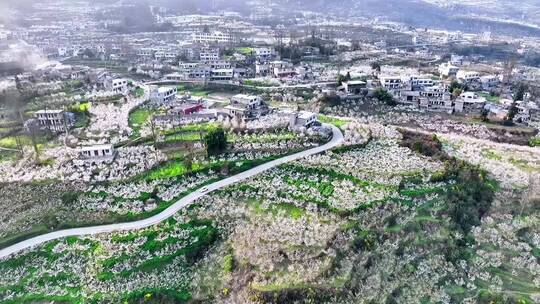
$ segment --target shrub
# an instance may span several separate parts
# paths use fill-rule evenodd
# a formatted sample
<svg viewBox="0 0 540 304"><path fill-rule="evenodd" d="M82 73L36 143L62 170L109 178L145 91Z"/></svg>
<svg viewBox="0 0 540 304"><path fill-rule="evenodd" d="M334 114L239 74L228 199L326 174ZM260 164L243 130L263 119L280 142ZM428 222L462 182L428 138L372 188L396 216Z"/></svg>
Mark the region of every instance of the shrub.
<svg viewBox="0 0 540 304"><path fill-rule="evenodd" d="M397 104L393 97L387 90L380 88L374 92L374 97L378 99L380 101L390 106L396 106Z"/></svg>
<svg viewBox="0 0 540 304"><path fill-rule="evenodd" d="M226 149L227 143L227 139L226 134L222 128L218 128L210 131L204 138L207 149L207 153L210 155L214 155L218 154Z"/></svg>

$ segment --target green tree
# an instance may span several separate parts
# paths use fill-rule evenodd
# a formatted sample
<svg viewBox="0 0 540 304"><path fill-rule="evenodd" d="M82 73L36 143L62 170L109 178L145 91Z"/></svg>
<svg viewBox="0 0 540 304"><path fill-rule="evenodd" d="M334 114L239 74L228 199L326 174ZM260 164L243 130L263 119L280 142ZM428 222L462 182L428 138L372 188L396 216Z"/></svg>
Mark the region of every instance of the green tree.
<svg viewBox="0 0 540 304"><path fill-rule="evenodd" d="M490 111L484 108L483 110L482 108L481 115L482 121L487 122L489 122L489 117L488 119L489 112Z"/></svg>
<svg viewBox="0 0 540 304"><path fill-rule="evenodd" d="M380 101L390 106L395 106L398 104L397 103L393 97L387 90L380 88L374 92L374 97L378 99Z"/></svg>
<svg viewBox="0 0 540 304"><path fill-rule="evenodd" d="M189 152L184 158L183 162L185 167L187 171L187 172L191 172L193 169L193 158L191 154Z"/></svg>
<svg viewBox="0 0 540 304"><path fill-rule="evenodd" d="M452 97L455 99L459 97L463 92L462 89L458 88L454 88L451 92L452 92Z"/></svg>
<svg viewBox="0 0 540 304"><path fill-rule="evenodd" d="M330 106L330 107L339 105L341 101L341 98L336 93L332 93L328 94L325 93L321 100L321 102L325 104L326 106Z"/></svg>
<svg viewBox="0 0 540 304"><path fill-rule="evenodd" d="M508 111L508 113L503 122L503 124L510 126L514 124L513 121L515 117L518 112L517 103L515 100L510 107L510 108Z"/></svg>
<svg viewBox="0 0 540 304"><path fill-rule="evenodd" d="M523 101L526 89L524 84L519 84L516 91L514 95L514 101Z"/></svg>
<svg viewBox="0 0 540 304"><path fill-rule="evenodd" d="M373 72L378 74L379 73L381 72L381 67L379 63L375 62L371 63L371 68Z"/></svg>
<svg viewBox="0 0 540 304"><path fill-rule="evenodd" d="M345 75L339 74L337 78L338 85L341 86L343 82L347 81L347 77Z"/></svg>
<svg viewBox="0 0 540 304"><path fill-rule="evenodd" d="M227 139L225 131L221 128L217 128L217 129L211 131L206 135L204 139L206 146L208 155L214 155L218 154L226 149L227 143Z"/></svg>

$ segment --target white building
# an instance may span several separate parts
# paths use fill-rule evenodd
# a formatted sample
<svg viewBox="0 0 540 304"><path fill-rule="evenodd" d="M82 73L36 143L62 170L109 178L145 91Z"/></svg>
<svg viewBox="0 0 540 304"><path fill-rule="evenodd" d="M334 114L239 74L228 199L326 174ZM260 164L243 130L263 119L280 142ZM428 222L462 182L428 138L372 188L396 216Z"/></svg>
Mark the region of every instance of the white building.
<svg viewBox="0 0 540 304"><path fill-rule="evenodd" d="M212 49L208 50L205 50L200 52L199 59L204 62L213 61L218 61L220 56L219 55L219 49Z"/></svg>
<svg viewBox="0 0 540 304"><path fill-rule="evenodd" d="M177 91L177 87L162 87L152 86L150 89L150 99L152 102L161 103L166 103L175 100Z"/></svg>
<svg viewBox="0 0 540 304"><path fill-rule="evenodd" d="M72 113L66 112L62 110L41 110L34 113L34 117L37 121L40 128L49 130L55 132L62 132L68 129L73 126L74 122L74 116Z"/></svg>
<svg viewBox="0 0 540 304"><path fill-rule="evenodd" d="M449 63L442 63L441 65L440 63L438 70L441 76L443 77L456 76L460 69L456 66L453 65Z"/></svg>
<svg viewBox="0 0 540 304"><path fill-rule="evenodd" d="M253 109L254 109L259 106L263 103L262 99L260 96L250 95L240 94L236 94L238 95L234 95L231 99L231 104L241 104L246 106L246 108Z"/></svg>
<svg viewBox="0 0 540 304"><path fill-rule="evenodd" d="M342 82L342 85L347 93L351 95L358 95L362 93L367 86L367 83L363 81L358 81L360 80L355 81L351 80L352 81L346 81Z"/></svg>
<svg viewBox="0 0 540 304"><path fill-rule="evenodd" d="M235 42L235 40L234 36L229 33L219 32L220 31L216 31L212 32L205 32L193 33L192 36L192 42L195 43L199 43L203 44L207 43L230 44Z"/></svg>
<svg viewBox="0 0 540 304"><path fill-rule="evenodd" d="M480 112L484 107L486 103L486 98L482 97L477 94L473 92L464 92L457 98L454 104L454 108L456 112Z"/></svg>
<svg viewBox="0 0 540 304"><path fill-rule="evenodd" d="M103 145L96 145L83 147L79 149L78 153L80 158L88 161L97 162L111 160L114 158L115 152L114 147L108 143Z"/></svg>
<svg viewBox="0 0 540 304"><path fill-rule="evenodd" d="M104 84L106 89L115 93L122 94L123 94L127 93L128 89L128 80L126 79L120 78L114 79L110 77L108 78L107 78Z"/></svg>
<svg viewBox="0 0 540 304"><path fill-rule="evenodd" d="M224 60L216 60L212 61L207 61L203 63L213 69L231 69L232 67L232 65L230 61Z"/></svg>
<svg viewBox="0 0 540 304"><path fill-rule="evenodd" d="M464 61L464 58L465 57L453 54L451 56L450 62L449 62L450 64L455 66L459 66L463 65Z"/></svg>
<svg viewBox="0 0 540 304"><path fill-rule="evenodd" d="M473 81L481 79L480 78L480 73L473 71L462 71L460 70L456 75L456 77L457 79L465 82L469 82Z"/></svg>
<svg viewBox="0 0 540 304"><path fill-rule="evenodd" d="M295 75L296 72L292 63L284 61L274 61L270 63L270 65L271 69L274 76L278 78L286 77L290 76Z"/></svg>
<svg viewBox="0 0 540 304"><path fill-rule="evenodd" d="M490 89L498 86L500 82L499 77L495 75L486 75L488 76L484 76L480 77L480 81L482 85L483 90L490 90Z"/></svg>
<svg viewBox="0 0 540 304"><path fill-rule="evenodd" d="M379 79L382 87L383 87L387 89L395 89L399 88L402 84L402 80L401 77L397 76L380 76Z"/></svg>
<svg viewBox="0 0 540 304"><path fill-rule="evenodd" d="M514 120L520 122L539 122L540 120L540 109L536 103L532 102L527 102L521 101L517 106L518 112L515 117Z"/></svg>
<svg viewBox="0 0 540 304"><path fill-rule="evenodd" d="M150 48L142 48L137 51L137 55L141 57L146 57L148 58L153 57L154 53L154 50Z"/></svg>
<svg viewBox="0 0 540 304"><path fill-rule="evenodd" d="M203 78L210 78L211 76L212 69L210 67L202 66L194 69L188 73L188 77L190 78L194 78L198 79Z"/></svg>
<svg viewBox="0 0 540 304"><path fill-rule="evenodd" d="M231 101L229 106L225 107L229 114L233 116L240 116L246 118L254 118L268 113L268 108L260 96L239 94L232 97Z"/></svg>
<svg viewBox="0 0 540 304"><path fill-rule="evenodd" d="M213 69L211 72L211 79L214 80L219 81L223 81L232 80L234 76L234 69Z"/></svg>
<svg viewBox="0 0 540 304"><path fill-rule="evenodd" d="M58 56L60 57L64 57L68 56L68 49L64 47L60 47L59 49L58 47Z"/></svg>
<svg viewBox="0 0 540 304"><path fill-rule="evenodd" d="M179 65L179 69L182 71L186 71L188 72L193 70L197 68L200 64L196 62L180 62Z"/></svg>
<svg viewBox="0 0 540 304"><path fill-rule="evenodd" d="M255 48L254 50L255 56L256 54L257 59L262 60L267 60L272 58L276 56L276 52L273 48L269 48L263 47L261 48Z"/></svg>
<svg viewBox="0 0 540 304"><path fill-rule="evenodd" d="M410 76L408 80L411 87L414 88L432 87L435 83L434 80L428 77L418 76Z"/></svg>
<svg viewBox="0 0 540 304"><path fill-rule="evenodd" d="M306 111L299 111L301 112L293 113L291 116L290 125L291 129L296 129L294 128L303 127L308 128L312 126L313 124L317 122L317 115L314 113Z"/></svg>
<svg viewBox="0 0 540 304"><path fill-rule="evenodd" d="M270 65L266 63L264 63L256 62L255 67L255 71L256 75L263 76L270 74Z"/></svg>

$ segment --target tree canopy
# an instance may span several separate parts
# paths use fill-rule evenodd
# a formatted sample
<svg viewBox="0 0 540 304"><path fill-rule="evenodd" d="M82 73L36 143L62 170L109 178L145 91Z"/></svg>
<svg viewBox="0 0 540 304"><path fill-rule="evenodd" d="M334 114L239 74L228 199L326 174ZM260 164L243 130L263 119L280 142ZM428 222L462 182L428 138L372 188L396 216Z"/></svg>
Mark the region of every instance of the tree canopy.
<svg viewBox="0 0 540 304"><path fill-rule="evenodd" d="M208 155L214 155L219 153L225 150L227 145L227 139L225 131L221 128L217 128L217 129L211 131L205 136L204 140L206 145Z"/></svg>

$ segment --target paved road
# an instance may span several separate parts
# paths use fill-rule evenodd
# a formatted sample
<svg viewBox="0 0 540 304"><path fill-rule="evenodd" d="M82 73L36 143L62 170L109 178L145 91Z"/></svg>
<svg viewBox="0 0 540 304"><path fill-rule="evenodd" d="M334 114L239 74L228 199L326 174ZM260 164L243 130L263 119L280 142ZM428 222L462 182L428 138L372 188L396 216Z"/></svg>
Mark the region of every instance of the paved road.
<svg viewBox="0 0 540 304"><path fill-rule="evenodd" d="M70 229L53 232L32 238L13 245L4 249L0 250L0 259L4 258L21 251L44 243L53 240L70 236L77 236L94 235L102 233L142 229L159 223L171 217L181 209L187 206L196 200L211 192L245 180L277 166L308 156L314 155L333 148L341 144L343 140L343 136L340 130L336 127L331 125L326 125L332 128L333 134L331 141L323 145L311 149L287 156L271 161L238 174L216 182L193 192L186 196L180 199L171 206L159 214L143 220L132 222L81 228Z"/></svg>

